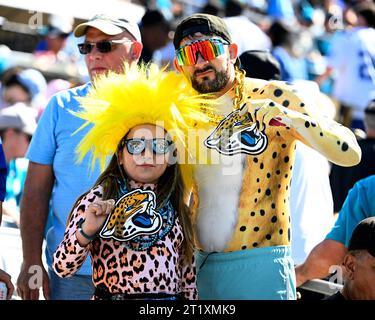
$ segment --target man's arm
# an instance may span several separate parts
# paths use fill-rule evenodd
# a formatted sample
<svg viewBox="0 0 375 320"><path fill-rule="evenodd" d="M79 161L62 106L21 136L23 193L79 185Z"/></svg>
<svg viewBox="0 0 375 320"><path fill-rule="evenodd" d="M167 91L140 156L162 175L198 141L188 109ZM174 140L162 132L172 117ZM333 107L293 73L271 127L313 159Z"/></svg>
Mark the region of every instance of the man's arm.
<svg viewBox="0 0 375 320"><path fill-rule="evenodd" d="M328 270L331 265L338 265L342 263L344 257L347 252L347 247L354 228L359 222L370 215L373 201L375 194L374 189L371 184L372 178L367 178L356 183L349 193L339 214L334 226L323 241L314 248L309 255L306 260L302 265L296 267L297 285L300 285L309 280L316 278L322 278L328 275Z"/></svg>
<svg viewBox="0 0 375 320"><path fill-rule="evenodd" d="M49 210L49 203L54 180L52 166L48 165L41 165L30 161L25 182L23 196L21 203L20 216L20 228L22 240L23 254L23 261L17 283L18 294L24 299L29 299L33 300L39 298L39 289L30 289L29 283L29 279L32 274L28 273L30 266L36 265L40 266L43 273L43 290L45 298L49 299L49 282L48 275L43 266L42 261L42 248L44 232Z"/></svg>
<svg viewBox="0 0 375 320"><path fill-rule="evenodd" d="M305 262L295 268L296 273L297 287L301 286L304 283L309 280L316 279L321 279L329 275L329 267L336 265L341 265L347 250L343 243L334 240L326 239L322 241L322 242L315 246L306 259Z"/></svg>
<svg viewBox="0 0 375 320"><path fill-rule="evenodd" d="M275 81L266 85L260 92L267 90L267 95L259 93L256 99L248 101L250 105L248 109L254 120L260 123L260 131L264 130L262 126L269 124L281 126L292 130L286 130L280 131L281 135L292 135L300 141L316 150L332 162L342 166L352 166L358 164L361 159L361 149L358 144L354 134L351 130L331 119L322 115L325 105L317 98L313 95L320 95L319 89L309 94L307 89L303 88L295 89L291 86L284 83ZM278 123L274 124L275 119Z"/></svg>
<svg viewBox="0 0 375 320"><path fill-rule="evenodd" d="M320 85L329 78L332 74L334 70L332 67L328 66L327 66L326 70L320 75L315 78L315 81Z"/></svg>
<svg viewBox="0 0 375 320"><path fill-rule="evenodd" d="M4 271L0 269L0 282L4 282L6 286L8 291L7 292L7 298L8 300L11 299L14 291L14 287L11 281L11 276L7 273Z"/></svg>

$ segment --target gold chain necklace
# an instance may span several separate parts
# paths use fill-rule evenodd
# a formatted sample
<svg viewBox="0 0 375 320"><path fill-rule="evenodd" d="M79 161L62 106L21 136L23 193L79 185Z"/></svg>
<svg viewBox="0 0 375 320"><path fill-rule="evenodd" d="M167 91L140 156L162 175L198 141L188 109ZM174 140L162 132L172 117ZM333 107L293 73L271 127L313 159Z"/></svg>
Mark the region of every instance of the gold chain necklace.
<svg viewBox="0 0 375 320"><path fill-rule="evenodd" d="M244 93L245 75L245 71L241 70L236 67L235 72L235 84L234 86L235 96L233 99L233 110L239 110L243 103ZM202 105L201 110L207 114L209 118L209 122L215 126L217 126L225 117L226 116L216 114L208 108Z"/></svg>
<svg viewBox="0 0 375 320"><path fill-rule="evenodd" d="M236 66L235 72L235 76L236 82L234 90L235 90L235 96L233 100L233 106L234 110L239 110L243 104L244 92L245 78L245 74L244 70L238 69Z"/></svg>

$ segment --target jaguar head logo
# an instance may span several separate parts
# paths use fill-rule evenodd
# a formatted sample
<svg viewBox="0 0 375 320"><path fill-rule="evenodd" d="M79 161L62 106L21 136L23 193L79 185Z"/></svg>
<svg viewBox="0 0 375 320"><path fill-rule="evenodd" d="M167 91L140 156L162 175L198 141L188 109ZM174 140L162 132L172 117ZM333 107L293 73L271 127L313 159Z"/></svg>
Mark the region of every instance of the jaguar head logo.
<svg viewBox="0 0 375 320"><path fill-rule="evenodd" d="M162 216L155 210L156 206L156 194L152 191L146 191L139 189L137 189L126 194L119 199L115 205L114 209L108 217L100 233L101 238L112 238L119 241L128 241L139 235L151 235L156 233L162 228Z"/></svg>
<svg viewBox="0 0 375 320"><path fill-rule="evenodd" d="M245 109L245 105L240 109L234 111L224 118L208 138L204 142L205 146L211 149L215 149L220 153L226 155L233 155L243 153L251 155L256 155L261 153L266 149L268 142L267 136L262 132L257 129L256 123L253 122L250 114Z"/></svg>

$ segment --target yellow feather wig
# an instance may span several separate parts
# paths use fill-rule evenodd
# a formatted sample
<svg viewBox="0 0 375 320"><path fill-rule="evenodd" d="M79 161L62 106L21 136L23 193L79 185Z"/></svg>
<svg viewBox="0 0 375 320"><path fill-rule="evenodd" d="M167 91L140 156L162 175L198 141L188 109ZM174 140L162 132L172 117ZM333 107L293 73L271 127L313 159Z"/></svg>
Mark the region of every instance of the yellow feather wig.
<svg viewBox="0 0 375 320"><path fill-rule="evenodd" d="M203 129L209 121L209 117L207 101L213 100L206 95L198 95L191 87L190 83L181 75L174 72L167 72L152 64L148 66L125 65L123 74L110 73L106 76L100 77L95 81L87 96L79 99L83 110L73 114L87 121L77 131L91 123L93 126L78 145L76 151L79 163L91 150L91 168L98 159L101 169L104 169L107 157L112 156L116 151L119 143L124 136L134 127L141 124L150 124L161 125L169 134L173 131L172 139L176 146L178 154L182 154L185 159L178 158L180 163L186 162L186 155L191 156L197 150L188 150L186 142L187 134L190 129ZM191 181L186 181L190 169L188 165L183 168L186 183L191 186Z"/></svg>

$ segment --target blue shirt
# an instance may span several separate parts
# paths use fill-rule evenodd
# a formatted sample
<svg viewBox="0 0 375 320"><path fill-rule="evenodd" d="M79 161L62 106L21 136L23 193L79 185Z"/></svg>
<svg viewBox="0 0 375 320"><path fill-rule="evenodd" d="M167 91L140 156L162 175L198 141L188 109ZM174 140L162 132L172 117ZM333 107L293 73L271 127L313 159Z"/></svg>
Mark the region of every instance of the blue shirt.
<svg viewBox="0 0 375 320"><path fill-rule="evenodd" d="M7 169L5 157L2 145L1 137L0 139L0 200L1 202L4 201L6 189L6 183Z"/></svg>
<svg viewBox="0 0 375 320"><path fill-rule="evenodd" d="M99 169L97 165L92 172L89 168L89 158L87 155L81 164L76 163L77 158L75 152L76 147L83 137L92 126L88 126L74 135L73 134L85 121L71 114L68 110L77 111L81 109L80 105L76 98L85 96L88 92L91 84L86 84L82 86L61 92L52 97L42 115L32 139L27 155L30 161L40 164L52 166L55 178L52 194L51 202L52 210L51 227L47 230L46 237L46 255L47 263L51 268L54 251L62 240L65 230L68 216L75 202L79 196L91 188L99 175ZM88 258L77 274L86 275L91 274L91 262Z"/></svg>
<svg viewBox="0 0 375 320"><path fill-rule="evenodd" d="M295 18L294 10L293 8L293 4L291 0L269 0L268 3L267 14L273 18L276 19L294 20Z"/></svg>
<svg viewBox="0 0 375 320"><path fill-rule="evenodd" d="M357 224L362 220L369 217L375 216L375 175L370 176L357 182L350 191L339 214L338 218L334 226L326 238L340 242L347 247L353 231Z"/></svg>
<svg viewBox="0 0 375 320"><path fill-rule="evenodd" d="M299 58L291 56L284 48L279 46L274 48L272 52L273 56L277 59L280 64L281 70L281 80L286 81L292 82L298 80L308 80L308 70L307 63L305 58Z"/></svg>

